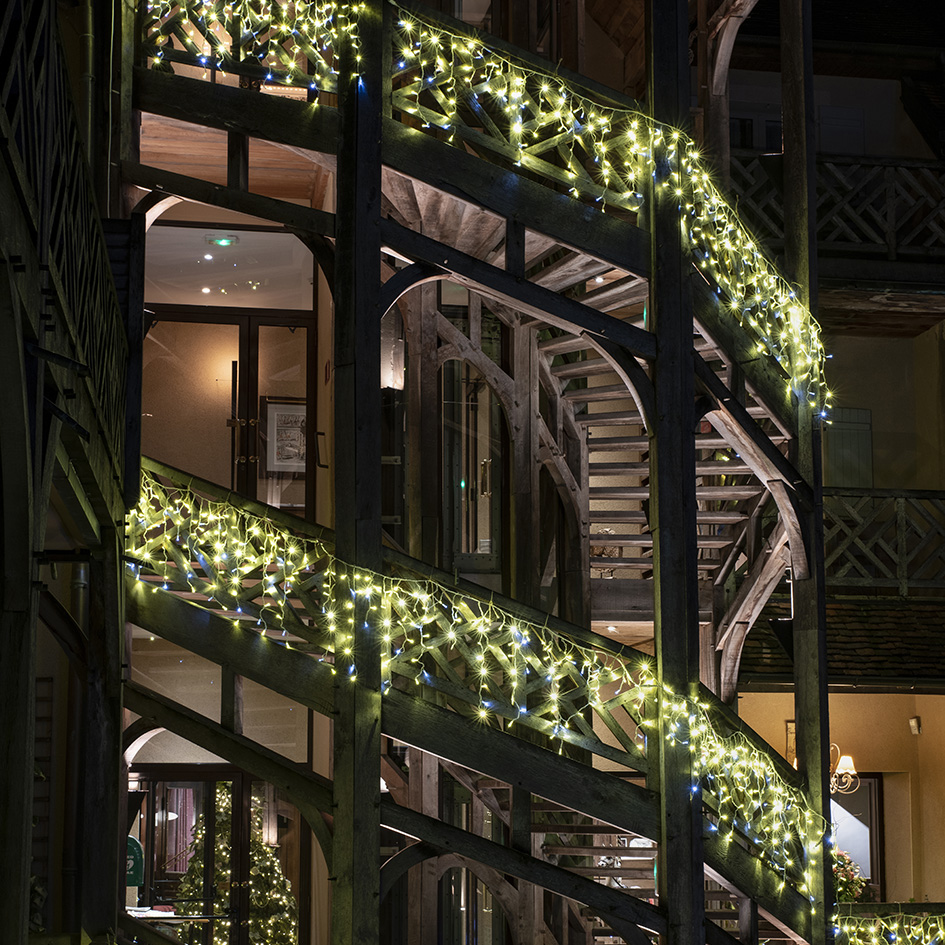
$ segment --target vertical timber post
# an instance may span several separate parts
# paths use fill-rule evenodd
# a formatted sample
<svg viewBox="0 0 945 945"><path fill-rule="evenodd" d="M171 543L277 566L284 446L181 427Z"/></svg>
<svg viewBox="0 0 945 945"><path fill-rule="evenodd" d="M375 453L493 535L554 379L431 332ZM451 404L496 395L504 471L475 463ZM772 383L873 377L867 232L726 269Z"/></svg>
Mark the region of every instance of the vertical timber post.
<svg viewBox="0 0 945 945"><path fill-rule="evenodd" d="M82 926L95 944L114 940L120 904L119 891L124 892L125 834L123 812L126 786L120 781L125 770L122 755L122 676L124 621L121 593L121 553L123 532L121 528L110 527L102 530L102 548L92 556L90 573L88 672L87 676L82 789L84 816L81 858Z"/></svg>
<svg viewBox="0 0 945 945"><path fill-rule="evenodd" d="M381 741L380 647L369 596L349 594L359 568L379 572L382 566L380 489L381 428L380 365L380 230L381 197L380 134L389 69L386 60L382 0L367 0L358 15L358 51L345 39L338 81L341 130L337 176L335 294L335 504L336 554L347 565L348 587L339 579L339 635L351 634L346 651L336 654L334 737L334 822L331 936L333 945L371 945L379 940L380 755Z"/></svg>
<svg viewBox="0 0 945 945"><path fill-rule="evenodd" d="M691 296L688 279L689 264L682 240L676 198L670 189L660 194L658 185L674 170L672 157L656 170L650 198L651 259L650 308L658 348L654 369L656 419L650 430L651 512L655 565L654 598L656 653L661 691L657 693L658 704L672 692L677 697L697 698L699 677L699 638L695 524L694 394ZM660 905L668 912L667 945L703 945L705 940L701 794L693 791L692 761L686 736L668 742L662 722L658 734L660 813L658 892ZM689 108L688 15L686 0L649 0L647 7L647 46L649 103L654 119L686 128Z"/></svg>
<svg viewBox="0 0 945 945"><path fill-rule="evenodd" d="M808 398L805 391L798 391L798 446L795 466L814 491L814 507L806 512L805 542L809 565L809 578L793 582L793 612L795 715L797 722L797 754L799 770L806 774L811 803L821 813L829 806L829 723L828 714L822 496L819 406ZM816 177L814 125L811 0L780 0L785 213L785 261L788 278L796 285L800 300L815 314L817 304ZM829 918L833 905L833 885L827 845L821 844L811 882L812 911L811 945L819 945L832 940Z"/></svg>

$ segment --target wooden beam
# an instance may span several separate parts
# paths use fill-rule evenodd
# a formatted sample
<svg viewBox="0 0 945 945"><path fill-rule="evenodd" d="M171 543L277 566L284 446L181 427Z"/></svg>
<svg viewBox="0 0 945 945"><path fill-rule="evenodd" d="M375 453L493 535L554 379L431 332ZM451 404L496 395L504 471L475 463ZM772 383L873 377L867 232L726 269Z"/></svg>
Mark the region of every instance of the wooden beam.
<svg viewBox="0 0 945 945"><path fill-rule="evenodd" d="M655 341L650 333L599 312L573 300L462 253L389 220L382 220L380 226L383 243L406 257L440 267L452 273L458 281L469 286L482 295L495 296L518 311L531 314L548 323L569 331L584 330L620 344L634 355L648 359L655 355Z"/></svg>
<svg viewBox="0 0 945 945"><path fill-rule="evenodd" d="M706 419L736 447L757 478L764 482L780 478L793 490L797 492L801 501L809 507L813 500L812 490L798 470L784 454L780 452L735 394L722 381L700 355L694 353L693 357L696 376L700 384L717 403L719 409L706 413Z"/></svg>
<svg viewBox="0 0 945 945"><path fill-rule="evenodd" d="M339 115L336 109L322 105L315 107L311 104L282 97L155 71L139 67L134 69L134 107L142 111L186 122L243 134L249 137L291 145L330 155L337 153L339 137Z"/></svg>
<svg viewBox="0 0 945 945"><path fill-rule="evenodd" d="M416 945L436 945L438 934L436 923L430 920L436 913L438 902L437 863L433 860L424 860L418 869L411 872L408 879L407 904L408 941ZM440 766L437 758L411 746L409 750L409 807L429 817L438 817L440 813Z"/></svg>
<svg viewBox="0 0 945 945"><path fill-rule="evenodd" d="M537 328L524 326L520 322L512 328L512 378L513 394L511 408L507 410L512 446L511 469L511 565L511 594L517 599L532 606L539 606L541 602L539 519L539 497L538 400L539 384L537 360Z"/></svg>
<svg viewBox="0 0 945 945"><path fill-rule="evenodd" d="M643 229L528 179L522 174L505 170L389 118L383 125L383 159L385 164L402 174L517 222L524 227L539 232L636 275L645 276L649 273L648 247L650 238Z"/></svg>
<svg viewBox="0 0 945 945"><path fill-rule="evenodd" d="M330 667L301 652L271 640L249 627L234 627L232 621L202 607L136 580L129 572L126 576L126 619L179 646L220 665L229 665L239 674L325 715L333 713L332 687L334 676Z"/></svg>
<svg viewBox="0 0 945 945"><path fill-rule="evenodd" d="M789 551L786 545L786 535L782 530L779 541L773 550L767 551L754 562L739 588L732 606L719 625L723 635L716 646L722 653L720 673L720 696L724 702L731 702L737 694L737 678L741 655L745 640L771 594L783 577L789 562Z"/></svg>
<svg viewBox="0 0 945 945"><path fill-rule="evenodd" d="M290 203L272 198L174 173L163 169L139 164L124 163L122 167L122 174L126 182L153 191L168 194L276 222L291 228L326 236L335 236L335 216L327 212Z"/></svg>
<svg viewBox="0 0 945 945"><path fill-rule="evenodd" d="M789 939L810 941L811 928L810 901L788 885L782 886L779 876L736 842L728 842L720 838L717 833L707 832L703 836L703 847L706 858L706 876L719 882L724 886L739 895L750 895L766 918L789 935Z"/></svg>
<svg viewBox="0 0 945 945"><path fill-rule="evenodd" d="M383 570L381 514L381 451L382 421L379 369L381 358L381 246L379 226L382 200L381 163L381 120L390 103L390 75L385 65L391 7L382 0L367 0L359 9L357 61L353 44L343 44L338 72L340 131L336 185L337 220L334 295L334 467L335 551L339 559L350 564L349 579L352 591L358 567L379 573ZM348 646L335 654L335 711L333 732L334 824L331 938L334 945L376 945L380 937L380 870L377 852L380 845L381 689L380 613L363 594L353 601ZM352 600L340 581L336 606L343 614Z"/></svg>
<svg viewBox="0 0 945 945"><path fill-rule="evenodd" d="M414 837L444 853L459 853L504 873L535 884L570 899L583 903L596 913L605 916L614 916L618 921L650 930L659 934L665 932L667 922L664 911L644 901L570 872L565 869L410 810L398 806L385 797L381 805L381 818L386 827ZM650 939L639 929L639 936L634 935L630 945L642 945Z"/></svg>
<svg viewBox="0 0 945 945"><path fill-rule="evenodd" d="M746 382L756 400L766 408L784 433L794 435L797 429L796 406L789 389L789 378L770 356L760 354L753 339L723 307L718 297L700 277L693 282L694 317L698 331L728 360L737 364L744 373Z"/></svg>
<svg viewBox="0 0 945 945"><path fill-rule="evenodd" d="M811 805L829 820L829 728L827 686L826 627L821 462L821 426L819 416L806 397L799 400L796 465L813 490L814 504L804 524L810 575L793 582L794 677L798 769L807 776ZM813 77L812 0L782 0L780 7L782 86L782 125L784 142L785 262L788 278L798 286L798 297L815 315L817 310L817 280L815 124ZM817 920L811 923L810 945L819 945L831 941L830 905L835 901L827 837L819 845L809 886Z"/></svg>
<svg viewBox="0 0 945 945"><path fill-rule="evenodd" d="M126 774L122 752L122 717L121 684L125 619L121 592L120 547L123 534L112 527L103 531L102 549L90 559L88 656L83 723L85 734L81 755L82 789L86 801L81 830L80 870L82 927L95 939L116 928L119 908L119 890L124 893Z"/></svg>
<svg viewBox="0 0 945 945"><path fill-rule="evenodd" d="M500 780L604 821L624 830L654 839L657 831L656 798L646 790L510 735L481 725L440 707L409 696L397 690L389 690L384 698L383 722L385 734L438 756Z"/></svg>
<svg viewBox="0 0 945 945"><path fill-rule="evenodd" d="M222 668L222 675L220 717L223 728L240 736L243 732L244 705L243 700L243 677L233 671L232 667L225 664Z"/></svg>
<svg viewBox="0 0 945 945"><path fill-rule="evenodd" d="M332 814L332 782L314 772L305 770L277 753L237 733L232 732L202 715L129 680L124 685L124 703L127 708L159 726L265 780L287 794L314 832L330 870L331 866L331 834L322 814Z"/></svg>
<svg viewBox="0 0 945 945"><path fill-rule="evenodd" d="M0 780L0 807L5 811L0 821L0 847L5 851L0 869L0 905L7 933L13 942L26 942L31 911L30 900L31 829L33 813L35 709L35 623L31 612L4 609L0 614L0 682L4 696L0 704L0 714L5 734L0 743L0 761L4 775Z"/></svg>
<svg viewBox="0 0 945 945"><path fill-rule="evenodd" d="M651 239L650 317L658 348L654 364L655 420L649 431L651 472L650 529L654 537L654 626L659 684L692 700L697 696L700 664L694 431L695 425L692 328L693 324L690 269L674 202L659 199L658 186L672 172L668 161L657 165L647 193ZM659 900L670 904L665 945L705 945L701 793L691 790L695 780L686 734L670 740L662 715L656 739L659 762L649 774L661 800L657 880ZM688 12L686 0L646 0L648 93L651 117L684 128L689 109Z"/></svg>

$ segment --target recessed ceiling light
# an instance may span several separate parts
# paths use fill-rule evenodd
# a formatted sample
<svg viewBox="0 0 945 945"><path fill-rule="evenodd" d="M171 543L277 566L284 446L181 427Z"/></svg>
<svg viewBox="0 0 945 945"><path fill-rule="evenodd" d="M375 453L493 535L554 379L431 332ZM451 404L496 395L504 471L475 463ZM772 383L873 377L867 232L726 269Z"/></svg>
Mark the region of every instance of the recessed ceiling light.
<svg viewBox="0 0 945 945"><path fill-rule="evenodd" d="M209 253L205 253L203 258L209 261L213 259L213 255Z"/></svg>
<svg viewBox="0 0 945 945"><path fill-rule="evenodd" d="M600 284L604 282L604 277L599 275L600 276L595 277L595 283Z"/></svg>
<svg viewBox="0 0 945 945"><path fill-rule="evenodd" d="M204 294L209 294L211 290L210 289L209 287L203 287L200 291Z"/></svg>
<svg viewBox="0 0 945 945"><path fill-rule="evenodd" d="M608 632L615 633L617 629L616 626L611 625L606 628Z"/></svg>

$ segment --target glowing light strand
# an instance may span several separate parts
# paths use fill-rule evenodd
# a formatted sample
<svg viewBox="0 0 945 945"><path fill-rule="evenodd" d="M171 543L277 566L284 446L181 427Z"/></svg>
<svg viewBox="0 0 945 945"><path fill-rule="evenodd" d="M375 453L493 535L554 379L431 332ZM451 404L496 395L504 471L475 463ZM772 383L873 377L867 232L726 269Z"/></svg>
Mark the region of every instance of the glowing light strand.
<svg viewBox="0 0 945 945"><path fill-rule="evenodd" d="M759 353L773 357L788 375L788 388L820 410L829 408L829 393L821 376L825 357L817 324L721 194L693 141L680 131L654 121L642 112L601 104L576 91L556 75L527 66L489 47L474 33L458 34L424 21L414 13L397 8L393 45L396 108L424 128L448 133L447 140L460 146L463 141L508 156L510 149L515 163L568 188L573 197L591 201L600 207L635 212L643 207L645 193L651 184L659 199L675 201L694 265L714 287L724 311L752 337Z"/></svg>
<svg viewBox="0 0 945 945"><path fill-rule="evenodd" d="M837 940L842 945L941 945L945 940L945 916L938 914L923 915L896 913L877 917L842 915L834 915L834 928Z"/></svg>
<svg viewBox="0 0 945 945"><path fill-rule="evenodd" d="M178 61L206 68L205 79L211 70L240 71L239 63L257 65L259 77L279 84L330 92L337 91L337 56L344 44L351 45L357 61L360 57L357 24L364 3L347 3L330 0L286 2L251 0L188 0L182 3L171 0L150 0L145 4L146 20L144 26L145 49L155 63Z"/></svg>
<svg viewBox="0 0 945 945"><path fill-rule="evenodd" d="M150 591L184 590L246 632L256 632L291 647L305 645L312 657L357 675L352 629L356 598L367 600L371 625L381 637L382 687L430 686L452 696L486 724L537 729L563 746L569 743L594 748L594 724L586 717L588 708L615 734L612 712L626 710L623 748L645 752L644 733L656 736L660 723L670 744L685 738L693 755L694 789L700 790L710 825L726 842L747 840L760 858L786 882L808 897L810 882L827 824L810 807L802 791L780 779L767 756L739 733L724 736L711 719L711 707L663 690L657 707L658 683L651 662L642 656L635 660L579 643L548 627L514 617L487 596L476 598L426 577L376 574L344 564L334 557L330 540L300 535L258 514L196 493L185 480L165 482L145 467L139 504L128 516L125 542L130 569Z"/></svg>
<svg viewBox="0 0 945 945"><path fill-rule="evenodd" d="M474 32L455 34L394 5L393 49L394 101L396 109L425 128L448 132L447 141L458 145L464 140L506 156L511 146L514 163L567 188L573 197L591 201L603 209L639 212L650 185L660 199L676 201L682 232L695 265L717 292L722 309L752 338L759 354L773 357L788 377L787 389L825 413L831 399L823 378L824 351L817 324L724 198L690 138L638 111L602 104L576 91L551 71L536 70L488 47ZM145 42L154 61L178 59L210 70L238 69L237 62L255 61L268 82L336 92L338 52L348 42L360 60L357 25L364 3L194 0L151 0L146 6ZM234 56L231 31L240 33ZM464 120L471 114L482 130Z"/></svg>

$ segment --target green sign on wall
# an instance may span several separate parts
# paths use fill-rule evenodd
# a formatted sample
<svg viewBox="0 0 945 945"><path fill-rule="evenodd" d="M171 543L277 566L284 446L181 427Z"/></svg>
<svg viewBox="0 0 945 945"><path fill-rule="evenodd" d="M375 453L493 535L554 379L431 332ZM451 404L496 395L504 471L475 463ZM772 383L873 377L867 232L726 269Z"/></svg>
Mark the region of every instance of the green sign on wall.
<svg viewBox="0 0 945 945"><path fill-rule="evenodd" d="M128 835L126 850L126 886L139 886L144 884L144 857L142 845L136 838Z"/></svg>

